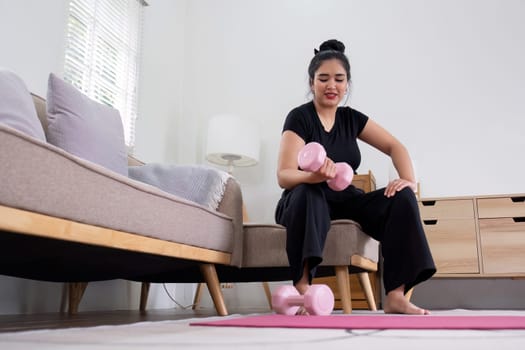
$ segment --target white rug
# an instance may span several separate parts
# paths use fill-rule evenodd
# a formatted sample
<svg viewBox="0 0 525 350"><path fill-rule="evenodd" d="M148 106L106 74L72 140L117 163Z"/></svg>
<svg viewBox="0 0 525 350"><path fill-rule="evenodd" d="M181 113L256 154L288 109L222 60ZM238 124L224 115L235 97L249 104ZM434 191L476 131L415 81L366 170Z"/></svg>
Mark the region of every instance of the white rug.
<svg viewBox="0 0 525 350"><path fill-rule="evenodd" d="M174 321L144 322L127 325L33 331L10 333L0 333L0 349L93 349L97 350L144 349L284 349L320 350L335 349L416 349L420 350L485 349L525 349L525 331L514 331L510 330L488 331L459 330L453 331L431 330L408 331L402 330L365 330L361 331L343 330L282 329L264 328L206 327L188 326L192 322L203 318ZM434 314L488 315L518 315L525 316L525 311L481 311L452 310L448 311L435 311ZM206 320L225 319L220 317L213 317ZM365 311L355 311L360 314L371 314ZM242 316L233 314L227 318Z"/></svg>

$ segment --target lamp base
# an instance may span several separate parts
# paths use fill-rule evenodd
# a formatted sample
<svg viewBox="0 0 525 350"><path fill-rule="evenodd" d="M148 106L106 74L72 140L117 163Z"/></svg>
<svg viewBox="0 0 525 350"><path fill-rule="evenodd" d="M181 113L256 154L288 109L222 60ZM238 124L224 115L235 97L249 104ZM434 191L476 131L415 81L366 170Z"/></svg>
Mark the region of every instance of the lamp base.
<svg viewBox="0 0 525 350"><path fill-rule="evenodd" d="M228 174L231 175L233 174L234 165L234 161L240 160L241 158L241 156L233 154L225 154L221 155L221 158L227 161L228 170Z"/></svg>

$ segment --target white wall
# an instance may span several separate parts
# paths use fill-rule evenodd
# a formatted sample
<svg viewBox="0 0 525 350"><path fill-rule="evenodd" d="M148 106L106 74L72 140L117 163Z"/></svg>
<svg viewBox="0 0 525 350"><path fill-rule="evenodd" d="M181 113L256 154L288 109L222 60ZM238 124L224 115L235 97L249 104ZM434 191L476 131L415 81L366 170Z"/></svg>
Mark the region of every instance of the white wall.
<svg viewBox="0 0 525 350"><path fill-rule="evenodd" d="M45 97L47 89L47 79L50 71L61 75L63 69L63 57L65 41L64 27L67 14L67 0L44 1L34 0L22 0L18 1L0 0L0 41L1 45L0 66L11 69L21 76L32 92Z"/></svg>
<svg viewBox="0 0 525 350"><path fill-rule="evenodd" d="M145 10L143 39L143 53L142 57L139 98L139 116L137 121L136 154L139 158L153 162L180 162L182 150L178 141L178 133L183 134L184 125L180 126L183 120L182 109L184 97L182 87L183 87L185 27L186 1L179 1L154 0L147 3L151 4ZM193 156L190 161L195 161Z"/></svg>
<svg viewBox="0 0 525 350"><path fill-rule="evenodd" d="M307 86L306 68L315 48L325 39L336 37L345 42L352 66L353 94L350 103L384 126L407 145L416 162L423 196L449 196L523 192L522 180L525 168L517 159L525 141L520 135L525 126L525 107L521 101L525 93L525 31L523 2L518 0L501 2L492 0L432 1L403 0L391 1L282 1L196 0L188 3L185 31L183 114L179 136L185 148L195 150L195 161L203 162L203 135L208 117L219 112L234 112L260 123L263 139L260 165L252 169L235 169L243 185L250 218L257 221L272 221L274 205L280 192L275 179L276 160L280 132L284 118L291 108L305 101ZM365 145L360 172L373 171L380 186L387 183L389 162L386 157Z"/></svg>

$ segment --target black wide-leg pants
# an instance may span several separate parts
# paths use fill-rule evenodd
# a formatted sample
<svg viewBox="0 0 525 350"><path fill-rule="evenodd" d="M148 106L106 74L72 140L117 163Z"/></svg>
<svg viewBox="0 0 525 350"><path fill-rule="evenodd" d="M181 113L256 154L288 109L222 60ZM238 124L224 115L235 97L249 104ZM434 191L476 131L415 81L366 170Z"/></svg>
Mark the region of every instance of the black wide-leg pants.
<svg viewBox="0 0 525 350"><path fill-rule="evenodd" d="M436 271L432 256L422 227L416 196L410 188L406 188L389 198L384 195L384 188L366 193L352 186L343 191L333 191L324 183L319 184L301 184L290 190L285 190L277 205L275 216L276 222L286 227L287 233L286 247L294 284L302 278L304 265L307 261L310 270L309 281L315 276L316 267L321 263L323 250L331 220L340 219L350 219L359 223L364 232L380 242L381 251L383 259L383 281L386 293L404 284L406 292L419 283L429 279Z"/></svg>

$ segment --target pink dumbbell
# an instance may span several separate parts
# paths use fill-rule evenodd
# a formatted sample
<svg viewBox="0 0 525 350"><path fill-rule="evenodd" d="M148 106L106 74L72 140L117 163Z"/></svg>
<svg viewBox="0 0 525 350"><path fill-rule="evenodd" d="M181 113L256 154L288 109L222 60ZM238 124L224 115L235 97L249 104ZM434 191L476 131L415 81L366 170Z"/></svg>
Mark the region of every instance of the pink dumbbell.
<svg viewBox="0 0 525 350"><path fill-rule="evenodd" d="M316 142L310 142L302 148L298 155L298 161L299 167L303 170L313 172L317 171L324 163L326 158L326 152L323 146ZM327 181L328 186L335 191L341 191L348 187L352 181L353 177L353 169L345 162L335 163L336 169L336 177Z"/></svg>
<svg viewBox="0 0 525 350"><path fill-rule="evenodd" d="M334 297L333 293L329 287L325 285L312 285L304 295L301 295L294 286L284 285L278 288L272 295L272 308L279 314L292 315L296 314L300 306L303 306L308 313L312 315L329 315L333 311L334 305Z"/></svg>

